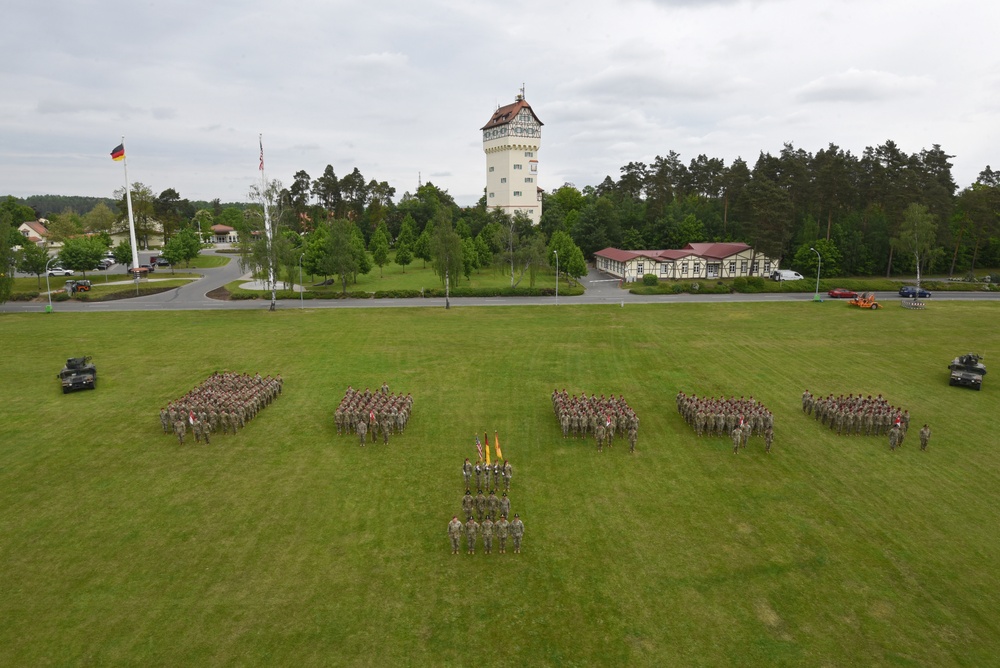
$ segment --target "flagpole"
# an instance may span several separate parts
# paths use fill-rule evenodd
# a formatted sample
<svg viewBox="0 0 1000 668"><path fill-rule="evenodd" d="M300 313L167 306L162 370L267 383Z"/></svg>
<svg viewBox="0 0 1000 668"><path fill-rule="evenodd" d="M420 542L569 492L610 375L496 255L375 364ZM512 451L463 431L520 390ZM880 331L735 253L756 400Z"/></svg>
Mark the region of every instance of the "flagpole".
<svg viewBox="0 0 1000 668"><path fill-rule="evenodd" d="M268 201L266 193L266 181L264 171L262 140L262 134L259 134L260 154L261 190L261 201L264 215L265 237L265 247L267 259L267 267L268 273L267 277L268 287L271 293L270 311L274 311L276 306L276 300L274 268L272 253L272 244L270 215Z"/></svg>
<svg viewBox="0 0 1000 668"><path fill-rule="evenodd" d="M125 181L125 188L129 225L130 239L132 254L132 263L133 275L135 270L139 267L136 236L134 222L133 210L127 173L127 151L123 156L123 162ZM124 134L122 137L122 146L124 150Z"/></svg>

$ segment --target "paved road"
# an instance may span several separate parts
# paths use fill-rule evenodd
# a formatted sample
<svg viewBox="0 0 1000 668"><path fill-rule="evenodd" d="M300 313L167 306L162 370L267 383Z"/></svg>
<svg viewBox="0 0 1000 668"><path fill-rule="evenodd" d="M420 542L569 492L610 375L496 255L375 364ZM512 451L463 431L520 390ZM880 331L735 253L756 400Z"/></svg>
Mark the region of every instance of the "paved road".
<svg viewBox="0 0 1000 668"><path fill-rule="evenodd" d="M53 310L60 312L161 311L168 310L267 310L270 300L248 300L224 301L208 298L205 294L242 277L237 256L225 254L232 259L225 267L184 270L204 276L185 286L159 294L130 299L105 302L61 302L53 304ZM813 293L712 294L700 295L687 294L643 296L631 294L619 288L617 280L592 269L583 280L586 290L585 295L569 297L560 295L558 305L601 304L624 306L630 304L730 303L735 302L807 302L812 300ZM304 300L304 308L444 308L444 298L412 299L338 299ZM557 298L553 297L497 297L453 298L449 301L453 307L522 305L527 306L556 306ZM929 301L956 300L1000 300L1000 292L939 292ZM0 307L0 312L43 312L47 304L39 302L9 302ZM895 304L899 298L894 292L878 293L878 300L886 305ZM278 300L278 308L284 310L301 308L300 300ZM157 273L157 278L169 275ZM204 254L215 254L211 249Z"/></svg>

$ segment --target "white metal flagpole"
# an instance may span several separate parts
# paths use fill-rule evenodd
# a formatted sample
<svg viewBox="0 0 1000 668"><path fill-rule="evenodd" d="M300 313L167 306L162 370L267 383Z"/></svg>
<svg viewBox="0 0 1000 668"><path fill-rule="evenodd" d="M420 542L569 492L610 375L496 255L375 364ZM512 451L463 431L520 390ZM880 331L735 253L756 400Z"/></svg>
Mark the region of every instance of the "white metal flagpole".
<svg viewBox="0 0 1000 668"><path fill-rule="evenodd" d="M127 174L127 152L123 154L123 162L125 181L125 188L129 225L130 239L132 254L132 270L139 268L136 236L134 223L133 210L130 193L130 186ZM124 152L124 136L122 136L122 147Z"/></svg>
<svg viewBox="0 0 1000 668"><path fill-rule="evenodd" d="M260 153L260 163L259 167L261 174L261 202L264 216L265 236L265 248L267 260L267 284L271 294L270 310L275 310L276 302L276 291L274 265L272 254L272 242L271 231L270 210L266 188L266 181L264 171L264 164L262 142L262 134L259 135Z"/></svg>

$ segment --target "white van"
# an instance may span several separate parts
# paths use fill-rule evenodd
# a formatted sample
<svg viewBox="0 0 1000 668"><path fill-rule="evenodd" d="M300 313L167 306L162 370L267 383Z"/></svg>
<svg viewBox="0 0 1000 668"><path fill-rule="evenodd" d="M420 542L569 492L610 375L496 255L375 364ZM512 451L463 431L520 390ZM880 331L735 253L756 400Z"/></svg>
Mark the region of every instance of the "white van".
<svg viewBox="0 0 1000 668"><path fill-rule="evenodd" d="M789 270L776 270L771 274L771 278L776 281L783 281L802 280L804 277L797 272Z"/></svg>

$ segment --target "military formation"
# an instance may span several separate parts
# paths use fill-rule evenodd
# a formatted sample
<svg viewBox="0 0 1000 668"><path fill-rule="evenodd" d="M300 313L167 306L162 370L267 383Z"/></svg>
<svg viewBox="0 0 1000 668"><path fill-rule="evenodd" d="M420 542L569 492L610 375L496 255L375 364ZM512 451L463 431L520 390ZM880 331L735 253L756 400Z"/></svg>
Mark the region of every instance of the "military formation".
<svg viewBox="0 0 1000 668"><path fill-rule="evenodd" d="M208 379L179 399L160 409L161 426L165 434L174 433L182 446L189 428L197 442L210 443L211 434L217 434L220 429L223 434L236 433L282 393L283 383L280 374L274 377L231 372L214 372Z"/></svg>
<svg viewBox="0 0 1000 668"><path fill-rule="evenodd" d="M608 398L604 396L570 395L564 390L553 390L551 397L554 411L560 425L564 439L569 438L585 438L594 437L598 451L602 452L605 446L611 447L615 437L628 440L630 454L635 452L639 419L634 411L621 395Z"/></svg>
<svg viewBox="0 0 1000 668"><path fill-rule="evenodd" d="M500 555L506 553L508 537L512 542L513 553L520 553L525 526L516 512L510 521L511 502L508 494L513 473L512 465L505 459L502 465L499 460L491 464L479 460L474 466L467 457L461 469L466 490L461 502L462 512L466 518L463 524L456 514L449 523L448 532L453 554L459 554L461 536L466 535L467 554L475 554L477 539L481 536L485 554L491 554L495 538ZM474 497L471 493L473 478L479 491ZM502 483L503 489L502 496L496 496ZM483 493L483 489L490 489L488 496Z"/></svg>
<svg viewBox="0 0 1000 668"><path fill-rule="evenodd" d="M904 435L909 426L910 418L908 410L893 406L880 394L876 397L851 394L816 398L806 389L802 396L802 411L839 435L868 436L883 436L889 433L893 426L899 424Z"/></svg>
<svg viewBox="0 0 1000 668"><path fill-rule="evenodd" d="M371 442L375 443L380 433L384 443L388 444L390 435L403 432L407 424L412 408L413 399L411 394L391 394L388 385L384 383L375 393L368 388L360 392L349 386L343 398L334 413L334 418L338 434L354 433L358 435L360 446L365 447L370 433Z"/></svg>
<svg viewBox="0 0 1000 668"><path fill-rule="evenodd" d="M747 446L751 436L760 436L764 438L765 452L770 452L774 436L774 417L770 410L752 397L699 397L695 394L689 395L680 390L676 397L677 410L699 437L708 436L728 436L732 438L734 446L734 453Z"/></svg>

